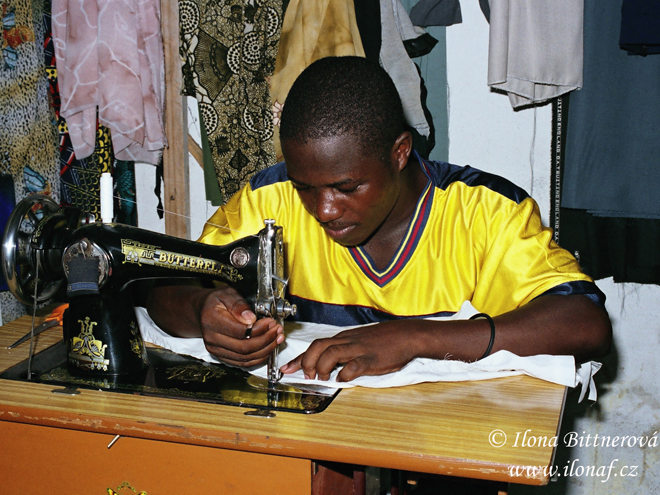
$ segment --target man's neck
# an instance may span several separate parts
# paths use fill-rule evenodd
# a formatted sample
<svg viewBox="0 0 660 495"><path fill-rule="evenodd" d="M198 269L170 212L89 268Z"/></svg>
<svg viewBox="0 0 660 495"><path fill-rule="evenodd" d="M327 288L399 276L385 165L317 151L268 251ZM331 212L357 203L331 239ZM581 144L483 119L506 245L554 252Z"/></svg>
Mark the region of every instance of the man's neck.
<svg viewBox="0 0 660 495"><path fill-rule="evenodd" d="M378 270L383 270L388 266L405 236L416 209L417 203L429 180L415 156L411 155L408 164L402 172L402 185L398 200L391 213L381 226L363 246L375 264Z"/></svg>

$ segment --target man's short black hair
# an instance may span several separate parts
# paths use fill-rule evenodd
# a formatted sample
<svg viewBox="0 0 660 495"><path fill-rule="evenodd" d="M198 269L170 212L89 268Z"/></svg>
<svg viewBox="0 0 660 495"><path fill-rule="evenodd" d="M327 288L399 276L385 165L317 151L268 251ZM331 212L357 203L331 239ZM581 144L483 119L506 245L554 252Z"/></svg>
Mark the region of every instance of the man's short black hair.
<svg viewBox="0 0 660 495"><path fill-rule="evenodd" d="M280 138L282 143L288 140L304 142L338 136L349 135L356 138L363 153L370 153L386 160L396 139L404 130L404 114L399 94L387 72L378 65L364 58L352 57L327 57L314 62L303 71L293 84L285 101L281 117Z"/></svg>

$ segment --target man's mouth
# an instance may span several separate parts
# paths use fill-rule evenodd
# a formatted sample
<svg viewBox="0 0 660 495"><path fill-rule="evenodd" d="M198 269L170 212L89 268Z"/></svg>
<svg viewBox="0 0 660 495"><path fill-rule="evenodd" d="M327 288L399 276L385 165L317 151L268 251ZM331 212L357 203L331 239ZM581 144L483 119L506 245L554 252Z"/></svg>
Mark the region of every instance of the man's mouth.
<svg viewBox="0 0 660 495"><path fill-rule="evenodd" d="M355 225L341 226L334 226L322 225L324 229L329 236L334 239L340 239L346 236L349 232L355 228Z"/></svg>

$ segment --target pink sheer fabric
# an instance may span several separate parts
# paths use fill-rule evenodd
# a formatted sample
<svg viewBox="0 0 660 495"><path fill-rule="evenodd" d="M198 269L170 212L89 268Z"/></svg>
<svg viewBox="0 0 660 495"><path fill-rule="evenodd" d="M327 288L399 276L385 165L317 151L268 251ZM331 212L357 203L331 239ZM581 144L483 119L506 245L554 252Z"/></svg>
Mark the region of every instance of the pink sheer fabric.
<svg viewBox="0 0 660 495"><path fill-rule="evenodd" d="M56 55L61 101L61 114L66 120L72 143L78 158L85 158L93 153L96 133L97 113L99 122L110 129L115 157L124 160L158 163L166 142L163 121L164 97L164 66L160 17L160 4L158 0L52 0L52 29Z"/></svg>

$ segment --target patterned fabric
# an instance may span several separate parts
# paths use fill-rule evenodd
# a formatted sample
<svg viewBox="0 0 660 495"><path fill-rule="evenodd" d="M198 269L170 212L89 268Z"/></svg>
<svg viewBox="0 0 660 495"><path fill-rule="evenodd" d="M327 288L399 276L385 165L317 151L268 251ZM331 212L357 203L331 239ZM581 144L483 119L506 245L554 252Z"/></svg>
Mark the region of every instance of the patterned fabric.
<svg viewBox="0 0 660 495"><path fill-rule="evenodd" d="M218 183L225 199L240 189L254 173L276 162L273 141L273 119L267 79L273 72L279 43L282 14L280 0L228 0L224 2L213 0L179 0L181 39L181 52L184 58L183 70L185 94L196 97L208 136Z"/></svg>
<svg viewBox="0 0 660 495"><path fill-rule="evenodd" d="M44 32L42 21L42 1L9 0L0 2L0 14L2 18L2 47L0 59L0 172L13 176L16 202L33 193L50 194L57 202L59 195L59 184L57 170L57 130L48 100L48 86L45 75L43 46Z"/></svg>
<svg viewBox="0 0 660 495"><path fill-rule="evenodd" d="M74 206L87 213L93 214L96 218L100 218L100 173L112 172L113 152L110 134L107 128L99 126L97 130L94 153L87 158L78 160L70 140L65 120L60 117L60 155L62 198L62 204Z"/></svg>
<svg viewBox="0 0 660 495"><path fill-rule="evenodd" d="M59 137L59 153L61 193L61 204L78 208L83 211L100 217L100 191L99 186L100 174L104 172L111 172L114 158L109 130L103 126L97 126L94 153L86 158L78 159L70 139L66 122L60 113L60 99L56 59L51 30L50 2L47 2L44 14L45 38L44 47L48 82L51 101L57 117Z"/></svg>
<svg viewBox="0 0 660 495"><path fill-rule="evenodd" d="M123 160L137 160L157 165L166 142L163 121L164 97L164 60L160 22L160 2L156 0L129 0L120 2L109 0L52 0L52 24L61 98L61 114L66 119L72 144L78 158L86 158L95 151L97 121L112 131L113 148L117 157Z"/></svg>
<svg viewBox="0 0 660 495"><path fill-rule="evenodd" d="M339 325L351 325L391 319L449 315L458 311L464 301L468 300L479 310L495 316L515 309L544 294L585 294L601 304L605 298L589 277L582 273L575 259L552 241L552 232L542 226L537 204L524 191L504 179L472 168L419 160L429 180L428 187L420 197L401 245L386 268L378 271L367 253L360 248L348 248L333 241L303 205L287 176L284 163L278 164L256 175L245 188L212 216L206 225L200 240L205 243L223 245L241 237L258 232L263 226L263 218L274 218L283 228L284 241L287 245L286 270L289 280L287 297L299 307L294 319Z"/></svg>
<svg viewBox="0 0 660 495"><path fill-rule="evenodd" d="M4 217L23 198L33 193L49 194L57 202L59 195L59 186L57 160L57 128L48 100L48 86L45 75L43 44L44 40L44 28L42 22L42 2L25 0L0 0L0 26L2 34L0 56L0 175L4 175L0 195ZM0 295L0 324L6 323L24 314L27 308L19 303L9 291L2 291ZM0 225L0 229L4 230L4 225Z"/></svg>

